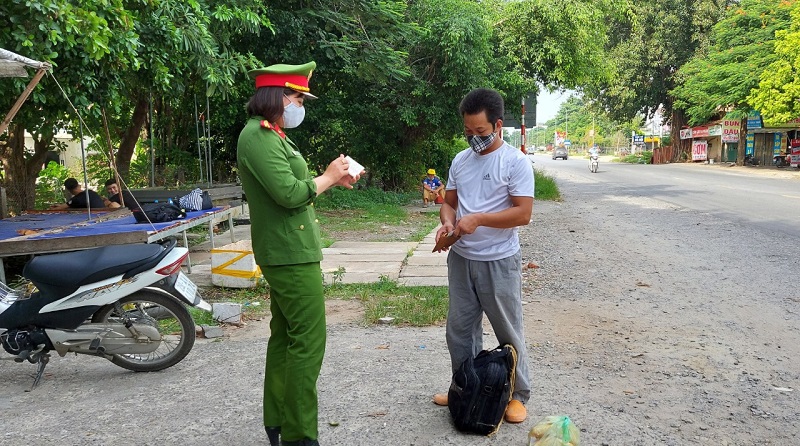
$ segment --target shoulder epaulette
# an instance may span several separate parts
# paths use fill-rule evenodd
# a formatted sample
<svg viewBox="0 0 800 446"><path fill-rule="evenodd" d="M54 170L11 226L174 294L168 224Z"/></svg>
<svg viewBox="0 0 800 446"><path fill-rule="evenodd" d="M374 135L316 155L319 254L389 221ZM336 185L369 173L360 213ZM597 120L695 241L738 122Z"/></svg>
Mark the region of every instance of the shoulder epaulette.
<svg viewBox="0 0 800 446"><path fill-rule="evenodd" d="M279 126L270 124L269 121L265 120L261 120L260 124L262 128L263 128L275 131L281 138L285 139L285 133L281 130Z"/></svg>

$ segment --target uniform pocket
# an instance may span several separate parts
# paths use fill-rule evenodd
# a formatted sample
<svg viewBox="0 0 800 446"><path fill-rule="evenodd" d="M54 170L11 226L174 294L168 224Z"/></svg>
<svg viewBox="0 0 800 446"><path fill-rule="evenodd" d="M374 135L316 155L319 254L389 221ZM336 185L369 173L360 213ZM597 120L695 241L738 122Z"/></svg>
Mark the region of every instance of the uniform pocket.
<svg viewBox="0 0 800 446"><path fill-rule="evenodd" d="M311 218L311 214L306 210L297 214L287 217L285 221L285 228L289 244L288 248L290 251L297 252L307 251L311 252L320 250L319 239L319 231L316 224Z"/></svg>

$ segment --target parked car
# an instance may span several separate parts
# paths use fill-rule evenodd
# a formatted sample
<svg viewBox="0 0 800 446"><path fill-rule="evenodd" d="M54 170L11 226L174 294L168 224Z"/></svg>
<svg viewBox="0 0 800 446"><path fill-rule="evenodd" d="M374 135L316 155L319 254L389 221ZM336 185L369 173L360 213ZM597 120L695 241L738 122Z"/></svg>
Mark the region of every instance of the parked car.
<svg viewBox="0 0 800 446"><path fill-rule="evenodd" d="M568 158L568 152L566 148L564 147L556 147L553 152L552 159L554 160L558 158L562 158L565 160L569 159Z"/></svg>

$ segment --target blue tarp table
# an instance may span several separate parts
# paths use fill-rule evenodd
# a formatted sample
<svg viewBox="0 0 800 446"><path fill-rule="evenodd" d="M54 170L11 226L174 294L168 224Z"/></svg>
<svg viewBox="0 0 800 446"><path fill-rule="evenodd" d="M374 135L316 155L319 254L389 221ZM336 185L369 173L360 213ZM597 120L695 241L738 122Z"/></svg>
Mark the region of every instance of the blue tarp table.
<svg viewBox="0 0 800 446"><path fill-rule="evenodd" d="M33 212L10 218L0 220L0 281L5 282L4 272L2 268L2 257L70 251L117 244L138 243L149 243L182 233L185 246L187 241L185 230L209 222L209 234L213 248L214 244L213 223L227 218L232 229L232 209L227 206L201 211L188 212L184 219L163 223L136 223L135 219L127 209L117 210L104 210L93 212L90 219L86 212L64 211L53 211ZM230 235L234 243L233 230Z"/></svg>

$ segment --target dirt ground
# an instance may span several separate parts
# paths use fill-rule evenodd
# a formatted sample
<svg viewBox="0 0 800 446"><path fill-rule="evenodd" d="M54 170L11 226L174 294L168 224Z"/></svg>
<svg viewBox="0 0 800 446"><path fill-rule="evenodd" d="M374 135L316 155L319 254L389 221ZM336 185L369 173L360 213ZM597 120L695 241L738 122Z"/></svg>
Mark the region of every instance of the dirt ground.
<svg viewBox="0 0 800 446"><path fill-rule="evenodd" d="M524 312L533 389L527 422L517 425L506 424L491 438L458 433L452 426L447 410L431 404L431 394L446 390L449 380L449 360L442 326L418 328L362 325L358 301L329 301L328 349L319 383L321 445L527 445L527 433L537 420L547 415L568 414L581 430L582 445L729 445L800 444L800 404L798 400L800 343L799 288L782 272L800 269L800 243L776 243L773 236L746 226L650 199L633 189L615 194L601 193L575 182L562 186L564 202L536 202L532 224L520 230L524 269ZM1 445L104 445L125 442L143 445L266 444L259 413L268 317L241 328L229 327L221 340L199 340L187 358L169 370L148 374L126 372L99 358L53 357L41 387L27 393L33 366L1 361L0 409L5 413L0 431ZM497 344L487 326L484 346Z"/></svg>

